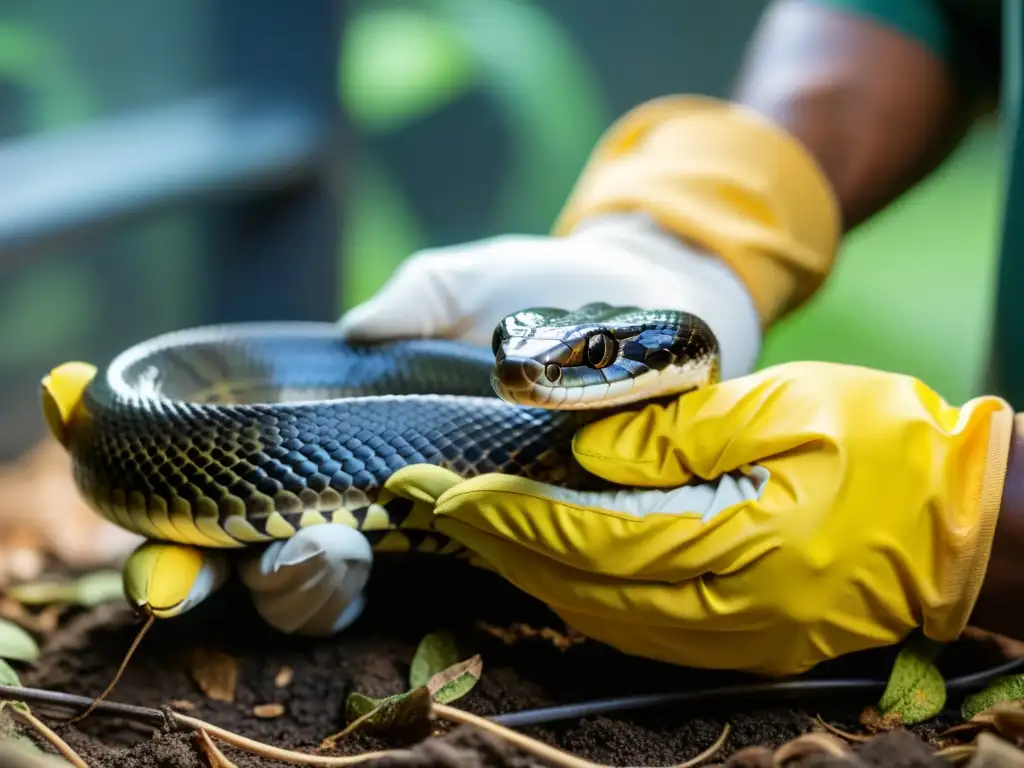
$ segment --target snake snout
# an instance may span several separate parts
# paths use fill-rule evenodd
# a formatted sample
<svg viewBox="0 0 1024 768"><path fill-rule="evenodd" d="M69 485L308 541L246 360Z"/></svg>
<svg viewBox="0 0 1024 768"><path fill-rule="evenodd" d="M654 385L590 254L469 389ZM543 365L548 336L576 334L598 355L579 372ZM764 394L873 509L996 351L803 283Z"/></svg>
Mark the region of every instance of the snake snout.
<svg viewBox="0 0 1024 768"><path fill-rule="evenodd" d="M506 356L497 363L498 378L503 385L511 390L529 389L534 387L545 374L545 366L532 358L512 356Z"/></svg>

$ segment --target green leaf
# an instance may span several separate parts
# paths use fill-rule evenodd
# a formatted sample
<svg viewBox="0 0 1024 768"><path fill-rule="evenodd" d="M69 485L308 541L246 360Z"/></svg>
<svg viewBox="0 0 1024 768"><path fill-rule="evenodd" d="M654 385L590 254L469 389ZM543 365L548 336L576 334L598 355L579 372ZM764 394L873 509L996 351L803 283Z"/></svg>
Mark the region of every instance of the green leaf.
<svg viewBox="0 0 1024 768"><path fill-rule="evenodd" d="M42 755L46 754L32 741L26 737L18 735L10 737L10 741L17 745L17 747L27 752L30 752L36 755Z"/></svg>
<svg viewBox="0 0 1024 768"><path fill-rule="evenodd" d="M358 730L379 735L415 734L421 737L428 731L432 717L432 706L431 693L424 685L407 692L377 700L358 694L351 694L347 701L347 714L364 710L368 703L376 701L376 706L356 717L340 732L326 738L320 745L321 749L332 749L338 740Z"/></svg>
<svg viewBox="0 0 1024 768"><path fill-rule="evenodd" d="M883 716L896 714L903 725L911 725L925 721L940 713L945 704L947 693L944 678L934 663L941 646L920 637L903 648L898 654L886 688L877 706Z"/></svg>
<svg viewBox="0 0 1024 768"><path fill-rule="evenodd" d="M0 658L0 685L20 687L22 686L20 679L16 672L7 662Z"/></svg>
<svg viewBox="0 0 1024 768"><path fill-rule="evenodd" d="M466 695L476 685L482 674L482 657L478 654L467 660L454 665L433 676L426 685L436 703L448 704Z"/></svg>
<svg viewBox="0 0 1024 768"><path fill-rule="evenodd" d="M0 618L0 658L22 661L32 661L38 658L40 651L36 642L28 632L14 622Z"/></svg>
<svg viewBox="0 0 1024 768"><path fill-rule="evenodd" d="M984 689L966 697L962 703L961 712L962 716L965 721L972 719L975 715L996 705L1004 702L1024 700L1024 674L996 678Z"/></svg>
<svg viewBox="0 0 1024 768"><path fill-rule="evenodd" d="M346 722L351 722L363 716L368 714L385 702L387 698L393 698L395 697L375 698L356 692L352 692L346 699ZM405 694L398 694L399 697Z"/></svg>
<svg viewBox="0 0 1024 768"><path fill-rule="evenodd" d="M106 602L125 599L122 574L118 570L106 569L82 576L78 580L68 583L39 581L16 585L6 591L7 596L25 605L75 604L85 607L90 607Z"/></svg>
<svg viewBox="0 0 1024 768"><path fill-rule="evenodd" d="M0 738L0 764L6 768L68 768L70 764L59 756L45 753L29 739L21 736L12 736L5 739Z"/></svg>
<svg viewBox="0 0 1024 768"><path fill-rule="evenodd" d="M85 607L90 607L104 603L125 600L123 576L119 570L106 569L82 576L74 584L74 602Z"/></svg>
<svg viewBox="0 0 1024 768"><path fill-rule="evenodd" d="M458 652L453 638L449 632L439 632L429 634L422 639L418 646L411 664L409 678L410 688L417 688L427 685L431 678L455 664L459 661Z"/></svg>
<svg viewBox="0 0 1024 768"><path fill-rule="evenodd" d="M338 79L342 101L352 119L364 132L378 133L393 131L435 111L468 90L477 74L470 54L457 31L450 23L419 10L394 8L360 13L347 26L340 50Z"/></svg>
<svg viewBox="0 0 1024 768"><path fill-rule="evenodd" d="M0 657L0 685L18 687L22 687L21 681L13 668L12 668ZM7 706L10 706L14 709L24 713L30 712L28 705L23 702L14 700L0 700L0 712Z"/></svg>
<svg viewBox="0 0 1024 768"><path fill-rule="evenodd" d="M408 692L388 697L370 712L363 716L360 729L373 733L382 734L409 730L428 723L431 715L431 698L429 690L425 687L418 687Z"/></svg>

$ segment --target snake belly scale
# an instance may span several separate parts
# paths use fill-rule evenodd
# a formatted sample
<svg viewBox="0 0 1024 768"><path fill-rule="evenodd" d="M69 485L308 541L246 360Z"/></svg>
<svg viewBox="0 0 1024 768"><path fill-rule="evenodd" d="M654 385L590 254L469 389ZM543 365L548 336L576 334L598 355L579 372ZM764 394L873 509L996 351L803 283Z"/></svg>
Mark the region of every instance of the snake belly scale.
<svg viewBox="0 0 1024 768"><path fill-rule="evenodd" d="M362 530L376 551L464 554L460 546L431 530L430 517L413 514L414 504L383 489L387 477L405 465L425 462L443 466L466 478L495 471L585 491L607 486L576 463L570 443L579 426L610 408L624 408L714 382L718 376L718 349L711 331L700 319L682 312L644 310L595 304L573 311L529 309L506 317L496 329L492 350L448 340L412 340L353 347L340 339L333 324L277 323L216 326L166 334L128 349L91 377L61 438L71 455L75 482L90 505L110 521L150 539L213 548L245 547L284 538L309 525L342 524Z"/></svg>

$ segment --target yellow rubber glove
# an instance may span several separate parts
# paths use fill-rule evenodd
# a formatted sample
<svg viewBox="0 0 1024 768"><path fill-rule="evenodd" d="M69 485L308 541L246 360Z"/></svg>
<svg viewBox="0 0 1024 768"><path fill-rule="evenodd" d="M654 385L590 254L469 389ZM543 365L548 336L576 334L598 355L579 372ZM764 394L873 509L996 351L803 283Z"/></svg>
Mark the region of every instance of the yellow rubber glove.
<svg viewBox="0 0 1024 768"><path fill-rule="evenodd" d="M436 528L474 551L478 561L550 606L578 631L625 652L688 666L738 670L773 675L795 674L842 654L898 642L919 626L936 641L954 640L966 625L984 575L999 506L1014 415L1006 401L986 396L955 408L914 378L837 364L797 363L778 366L635 412L612 415L582 429L575 440L576 457L590 471L632 489L582 494L510 476L486 475L465 482L437 467L411 466L391 479L408 497L434 499Z"/></svg>

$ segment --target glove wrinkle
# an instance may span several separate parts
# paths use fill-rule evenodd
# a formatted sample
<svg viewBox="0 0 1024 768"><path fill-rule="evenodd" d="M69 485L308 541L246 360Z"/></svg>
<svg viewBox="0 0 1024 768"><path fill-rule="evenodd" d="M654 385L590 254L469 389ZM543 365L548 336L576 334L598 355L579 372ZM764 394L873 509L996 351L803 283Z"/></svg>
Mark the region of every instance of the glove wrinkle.
<svg viewBox="0 0 1024 768"><path fill-rule="evenodd" d="M373 556L369 543L360 531L342 526L318 525L302 529L289 539L273 543L258 555L242 561L238 569L240 577L250 592L257 611L266 622L283 632L310 635L331 634L347 626L360 615L364 602L362 591L369 577Z"/></svg>
<svg viewBox="0 0 1024 768"><path fill-rule="evenodd" d="M640 518L656 514L696 516L707 523L725 509L745 502L759 499L771 475L764 467L756 466L751 468L748 475L738 471L725 474L718 478L707 482L697 482L671 489L621 489L606 491L580 491L532 481L508 483L518 494L569 506L595 514L617 514ZM439 499L441 505L456 501L459 496L476 492L471 485L463 484L454 488ZM498 484L491 484L488 489L491 494L498 489ZM434 514L444 514L436 509Z"/></svg>

